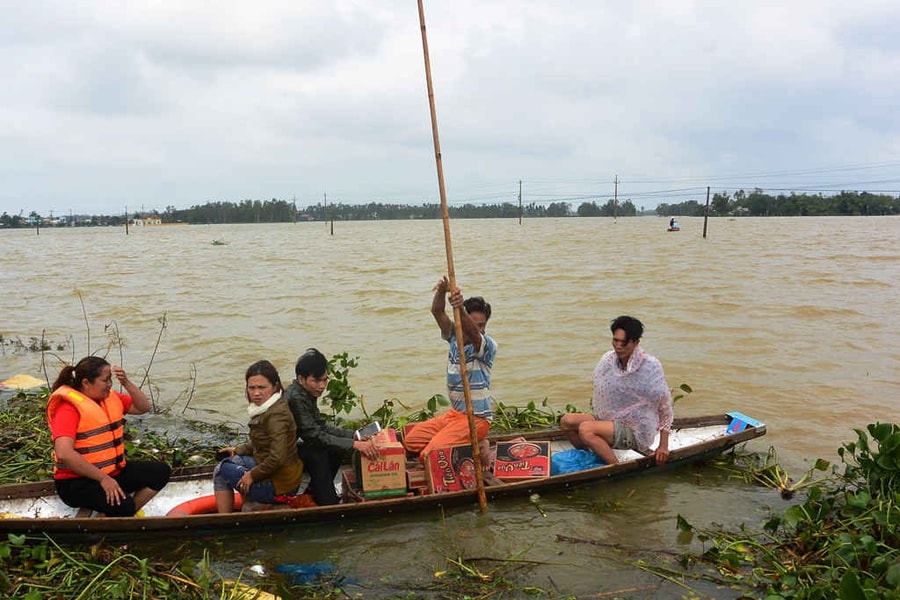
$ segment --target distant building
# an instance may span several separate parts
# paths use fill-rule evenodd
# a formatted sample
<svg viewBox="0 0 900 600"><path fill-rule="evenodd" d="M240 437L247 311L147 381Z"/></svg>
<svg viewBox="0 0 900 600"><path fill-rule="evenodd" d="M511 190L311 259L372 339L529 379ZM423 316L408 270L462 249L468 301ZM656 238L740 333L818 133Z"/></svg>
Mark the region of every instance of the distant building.
<svg viewBox="0 0 900 600"><path fill-rule="evenodd" d="M139 227L144 226L150 226L161 225L162 221L160 217L151 216L132 220L132 225Z"/></svg>

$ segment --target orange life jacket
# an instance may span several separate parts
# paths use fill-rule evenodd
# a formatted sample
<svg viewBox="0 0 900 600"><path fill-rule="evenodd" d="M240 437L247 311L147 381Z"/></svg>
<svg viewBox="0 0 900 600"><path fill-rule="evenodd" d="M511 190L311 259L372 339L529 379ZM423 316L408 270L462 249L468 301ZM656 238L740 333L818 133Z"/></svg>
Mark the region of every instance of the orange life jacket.
<svg viewBox="0 0 900 600"><path fill-rule="evenodd" d="M124 431L123 408L123 401L116 392L111 390L109 396L99 403L68 386L62 386L53 392L48 403L47 416L49 421L61 403L67 402L78 410L79 416L74 447L76 451L92 464L107 474L114 474L126 465L123 438ZM57 458L54 450L54 479L68 479L82 476L65 467Z"/></svg>

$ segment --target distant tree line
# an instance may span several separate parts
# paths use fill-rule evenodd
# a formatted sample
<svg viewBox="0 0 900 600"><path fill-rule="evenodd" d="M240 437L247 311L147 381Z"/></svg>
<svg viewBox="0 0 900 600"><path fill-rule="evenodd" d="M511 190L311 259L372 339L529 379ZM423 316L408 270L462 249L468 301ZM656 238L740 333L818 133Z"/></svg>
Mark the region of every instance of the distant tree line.
<svg viewBox="0 0 900 600"><path fill-rule="evenodd" d="M316 221L331 220L347 221L362 220L442 219L440 204L412 205L375 202L359 205L321 203L298 209L294 202L274 199L270 200L216 201L180 210L170 205L163 213L156 210L128 215L128 222L143 218L158 218L164 223L212 224L237 223L273 223L312 220ZM715 193L710 200L710 216L839 216L900 215L900 197L864 192L844 192L831 196L792 193L772 196L759 189L748 192L740 190L732 194L723 192ZM573 211L570 202L552 202L547 205L532 203L519 206L513 203L452 205L447 208L451 218L519 218L564 217L626 217L641 214L656 214L668 216L704 216L705 203L691 200L675 204L660 203L655 211L639 212L630 200L618 201L610 199L599 206L596 201L584 201ZM0 227L11 228L43 226L116 226L125 224L125 215L72 216L47 219L32 211L28 217L3 213L0 217Z"/></svg>
<svg viewBox="0 0 900 600"><path fill-rule="evenodd" d="M820 194L782 194L773 196L757 188L748 193L742 189L730 195L726 193L716 193L710 198L709 216L842 216L895 215L900 214L900 197L864 192L844 192L827 197ZM660 203L656 210L657 214L681 216L704 216L705 204L691 200L677 204Z"/></svg>
<svg viewBox="0 0 900 600"><path fill-rule="evenodd" d="M159 215L165 222L182 222L194 224L233 223L266 223L289 222L295 220L296 209L293 202L274 199L265 201L255 200L244 200L238 203L224 201L210 202L203 205L196 205L186 209L177 209L171 206L167 207L165 212Z"/></svg>
<svg viewBox="0 0 900 600"><path fill-rule="evenodd" d="M430 219L442 219L441 204L428 203L417 206L373 202L363 205L349 205L341 203L329 204L319 204L307 207L299 213L298 218L310 220L363 220ZM557 217L572 216L569 203L556 202L545 205L532 203L522 206L521 211L518 204L508 203L483 205L472 204L454 205L448 206L448 212L451 218L518 218L520 214L526 218Z"/></svg>

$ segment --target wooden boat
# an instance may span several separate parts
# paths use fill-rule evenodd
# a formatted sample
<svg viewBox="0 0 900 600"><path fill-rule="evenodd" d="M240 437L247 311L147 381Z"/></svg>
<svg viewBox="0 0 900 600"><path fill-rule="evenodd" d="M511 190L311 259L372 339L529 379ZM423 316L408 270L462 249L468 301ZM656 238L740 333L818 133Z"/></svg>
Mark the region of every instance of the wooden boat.
<svg viewBox="0 0 900 600"><path fill-rule="evenodd" d="M213 532L245 531L252 528L287 527L294 524L345 520L477 504L477 491L473 489L435 494L408 494L404 496L305 508L281 508L244 512L184 515L184 511L173 511L178 516L166 516L173 508L187 501L212 494L211 466L182 469L176 472L170 482L143 510L144 516L126 517L79 517L77 511L62 504L56 495L52 481L0 486L0 533L101 534L106 536L137 531L171 534L178 531ZM489 500L505 497L558 490L595 483L632 474L653 472L722 452L744 442L765 435L766 425L738 413L723 415L676 419L670 439L670 461L663 467L657 467L653 455L645 456L633 451L616 451L620 463L568 473L486 486L485 491ZM572 448L562 431L555 429L524 433L527 441L550 441L553 453ZM492 441L510 440L524 434L506 434L491 437Z"/></svg>

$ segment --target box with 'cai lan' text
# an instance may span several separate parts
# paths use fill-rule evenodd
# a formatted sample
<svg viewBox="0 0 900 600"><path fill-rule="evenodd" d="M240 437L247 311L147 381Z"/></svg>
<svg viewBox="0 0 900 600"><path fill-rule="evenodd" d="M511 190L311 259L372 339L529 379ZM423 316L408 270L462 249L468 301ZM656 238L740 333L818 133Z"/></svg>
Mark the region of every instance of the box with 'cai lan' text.
<svg viewBox="0 0 900 600"><path fill-rule="evenodd" d="M407 494L406 461L406 454L402 444L395 442L378 444L379 455L377 459L371 460L358 452L354 454L354 463L356 474L356 479L362 496L366 499L399 496Z"/></svg>

